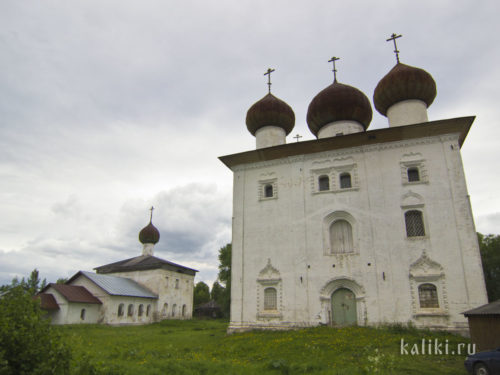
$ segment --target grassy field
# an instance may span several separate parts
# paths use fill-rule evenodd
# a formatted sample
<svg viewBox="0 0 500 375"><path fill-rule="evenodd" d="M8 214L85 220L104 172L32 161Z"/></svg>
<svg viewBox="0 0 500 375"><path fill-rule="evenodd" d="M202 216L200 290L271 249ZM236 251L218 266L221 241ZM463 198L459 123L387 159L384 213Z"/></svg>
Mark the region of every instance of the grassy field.
<svg viewBox="0 0 500 375"><path fill-rule="evenodd" d="M91 325L79 325L56 327L68 341L73 350L74 374L208 374L414 374L466 375L463 363L466 353L452 355L459 343L469 342L462 337L438 332L421 331L394 326L382 328L350 327L335 329L324 327L282 332L258 331L230 335L226 335L227 321L176 321L170 320L146 326L124 326L118 327ZM443 342L442 355L410 355L411 349L416 347L421 354L421 339L425 339L427 352L429 340ZM401 339L407 344L408 355L400 355ZM444 354L444 343L448 343L449 355Z"/></svg>

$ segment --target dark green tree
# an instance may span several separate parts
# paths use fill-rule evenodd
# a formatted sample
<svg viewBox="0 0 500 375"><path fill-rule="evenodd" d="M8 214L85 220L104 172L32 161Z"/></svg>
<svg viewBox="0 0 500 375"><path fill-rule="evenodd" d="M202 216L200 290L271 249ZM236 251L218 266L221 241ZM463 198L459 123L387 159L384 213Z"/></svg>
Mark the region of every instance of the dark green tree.
<svg viewBox="0 0 500 375"><path fill-rule="evenodd" d="M32 296L36 294L41 290L47 285L46 279L40 280L39 275L39 271L35 268L31 273L29 277L26 280L24 277L20 280L16 277L13 278L10 285L4 285L0 287L0 291L6 291L18 286L21 286L26 292Z"/></svg>
<svg viewBox="0 0 500 375"><path fill-rule="evenodd" d="M478 239L479 243L486 286L489 303L500 299L500 235L483 235L478 232Z"/></svg>
<svg viewBox="0 0 500 375"><path fill-rule="evenodd" d="M230 314L231 292L231 259L232 245L227 243L227 245L219 249L219 267L218 280L224 284L224 292L221 298L220 303L221 308L223 313L228 318Z"/></svg>
<svg viewBox="0 0 500 375"><path fill-rule="evenodd" d="M225 290L225 288L217 281L215 281L212 286L210 293L211 300L213 300L220 306L222 306Z"/></svg>
<svg viewBox="0 0 500 375"><path fill-rule="evenodd" d="M30 291L26 286L19 281L17 285L11 285L0 299L0 375L32 375L59 374L64 375L69 373L70 360L71 356L68 348L63 342L57 332L51 329L49 320L44 317L44 313L41 309L39 300L33 298ZM37 283L29 285L32 287Z"/></svg>
<svg viewBox="0 0 500 375"><path fill-rule="evenodd" d="M205 283L202 280L195 285L194 290L194 305L195 307L207 302L210 300L210 295L209 286Z"/></svg>

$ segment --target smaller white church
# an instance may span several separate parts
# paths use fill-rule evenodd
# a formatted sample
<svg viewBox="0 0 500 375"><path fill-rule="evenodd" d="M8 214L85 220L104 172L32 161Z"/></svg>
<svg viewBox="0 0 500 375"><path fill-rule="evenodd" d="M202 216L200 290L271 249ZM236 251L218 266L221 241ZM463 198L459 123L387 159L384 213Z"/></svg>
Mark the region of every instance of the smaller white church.
<svg viewBox="0 0 500 375"><path fill-rule="evenodd" d="M154 245L159 241L160 233L152 223L152 216L149 224L139 232L139 239L143 246L142 255L95 268L96 273L84 271L79 271L63 284L50 283L38 295L41 301L41 307L46 310L53 324L147 324L166 319L192 319L194 278L198 271L154 256Z"/></svg>

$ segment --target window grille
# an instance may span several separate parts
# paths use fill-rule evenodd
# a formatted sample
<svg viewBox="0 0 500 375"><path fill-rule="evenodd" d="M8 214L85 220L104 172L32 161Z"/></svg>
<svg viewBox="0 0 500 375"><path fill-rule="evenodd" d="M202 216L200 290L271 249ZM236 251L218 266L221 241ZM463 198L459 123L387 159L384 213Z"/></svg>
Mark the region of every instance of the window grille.
<svg viewBox="0 0 500 375"><path fill-rule="evenodd" d="M134 312L134 306L133 304L129 304L128 306L128 310L127 315L129 316L133 316Z"/></svg>
<svg viewBox="0 0 500 375"><path fill-rule="evenodd" d="M436 286L432 284L423 284L419 286L419 299L421 308L439 308L439 303L438 299Z"/></svg>
<svg viewBox="0 0 500 375"><path fill-rule="evenodd" d="M326 191L330 190L329 177L325 175L321 175L318 180L319 186L319 191Z"/></svg>
<svg viewBox="0 0 500 375"><path fill-rule="evenodd" d="M146 316L149 317L151 308L151 305L148 304L146 310Z"/></svg>
<svg viewBox="0 0 500 375"><path fill-rule="evenodd" d="M410 168L407 170L408 182L413 182L420 181L419 171L418 168L414 167L415 168Z"/></svg>
<svg viewBox="0 0 500 375"><path fill-rule="evenodd" d="M266 288L264 291L264 310L276 310L277 308L277 293L275 288Z"/></svg>
<svg viewBox="0 0 500 375"><path fill-rule="evenodd" d="M123 303L119 305L118 310L118 316L123 316L124 314L124 305Z"/></svg>
<svg viewBox="0 0 500 375"><path fill-rule="evenodd" d="M405 218L407 237L414 237L425 236L424 223L423 225L422 211L413 210L405 213Z"/></svg>
<svg viewBox="0 0 500 375"><path fill-rule="evenodd" d="M330 237L331 253L349 253L354 251L353 247L353 243L352 228L351 224L345 220L336 220L330 227Z"/></svg>
<svg viewBox="0 0 500 375"><path fill-rule="evenodd" d="M138 310L138 316L142 316L143 314L144 307L143 304L140 304Z"/></svg>
<svg viewBox="0 0 500 375"><path fill-rule="evenodd" d="M348 173L344 173L340 175L340 187L341 189L350 188L352 187L351 180L351 175Z"/></svg>
<svg viewBox="0 0 500 375"><path fill-rule="evenodd" d="M83 309L82 308L81 313L80 317L82 321L83 320L85 319L85 311L86 313L85 309Z"/></svg>
<svg viewBox="0 0 500 375"><path fill-rule="evenodd" d="M273 196L273 186L271 184L267 184L264 189L265 190L264 194L266 198L274 197Z"/></svg>

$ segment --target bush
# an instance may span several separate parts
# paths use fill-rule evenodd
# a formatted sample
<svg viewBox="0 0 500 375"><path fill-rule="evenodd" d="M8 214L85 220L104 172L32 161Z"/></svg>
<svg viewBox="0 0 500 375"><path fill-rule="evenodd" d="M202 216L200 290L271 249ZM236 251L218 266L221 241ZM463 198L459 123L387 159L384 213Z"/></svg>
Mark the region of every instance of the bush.
<svg viewBox="0 0 500 375"><path fill-rule="evenodd" d="M59 335L51 329L49 320L44 317L44 313L41 309L38 300L34 300L29 293L21 285L10 287L7 292L0 297L0 375L31 375L60 374L65 375L69 373L69 369L71 356L70 351L64 344Z"/></svg>

